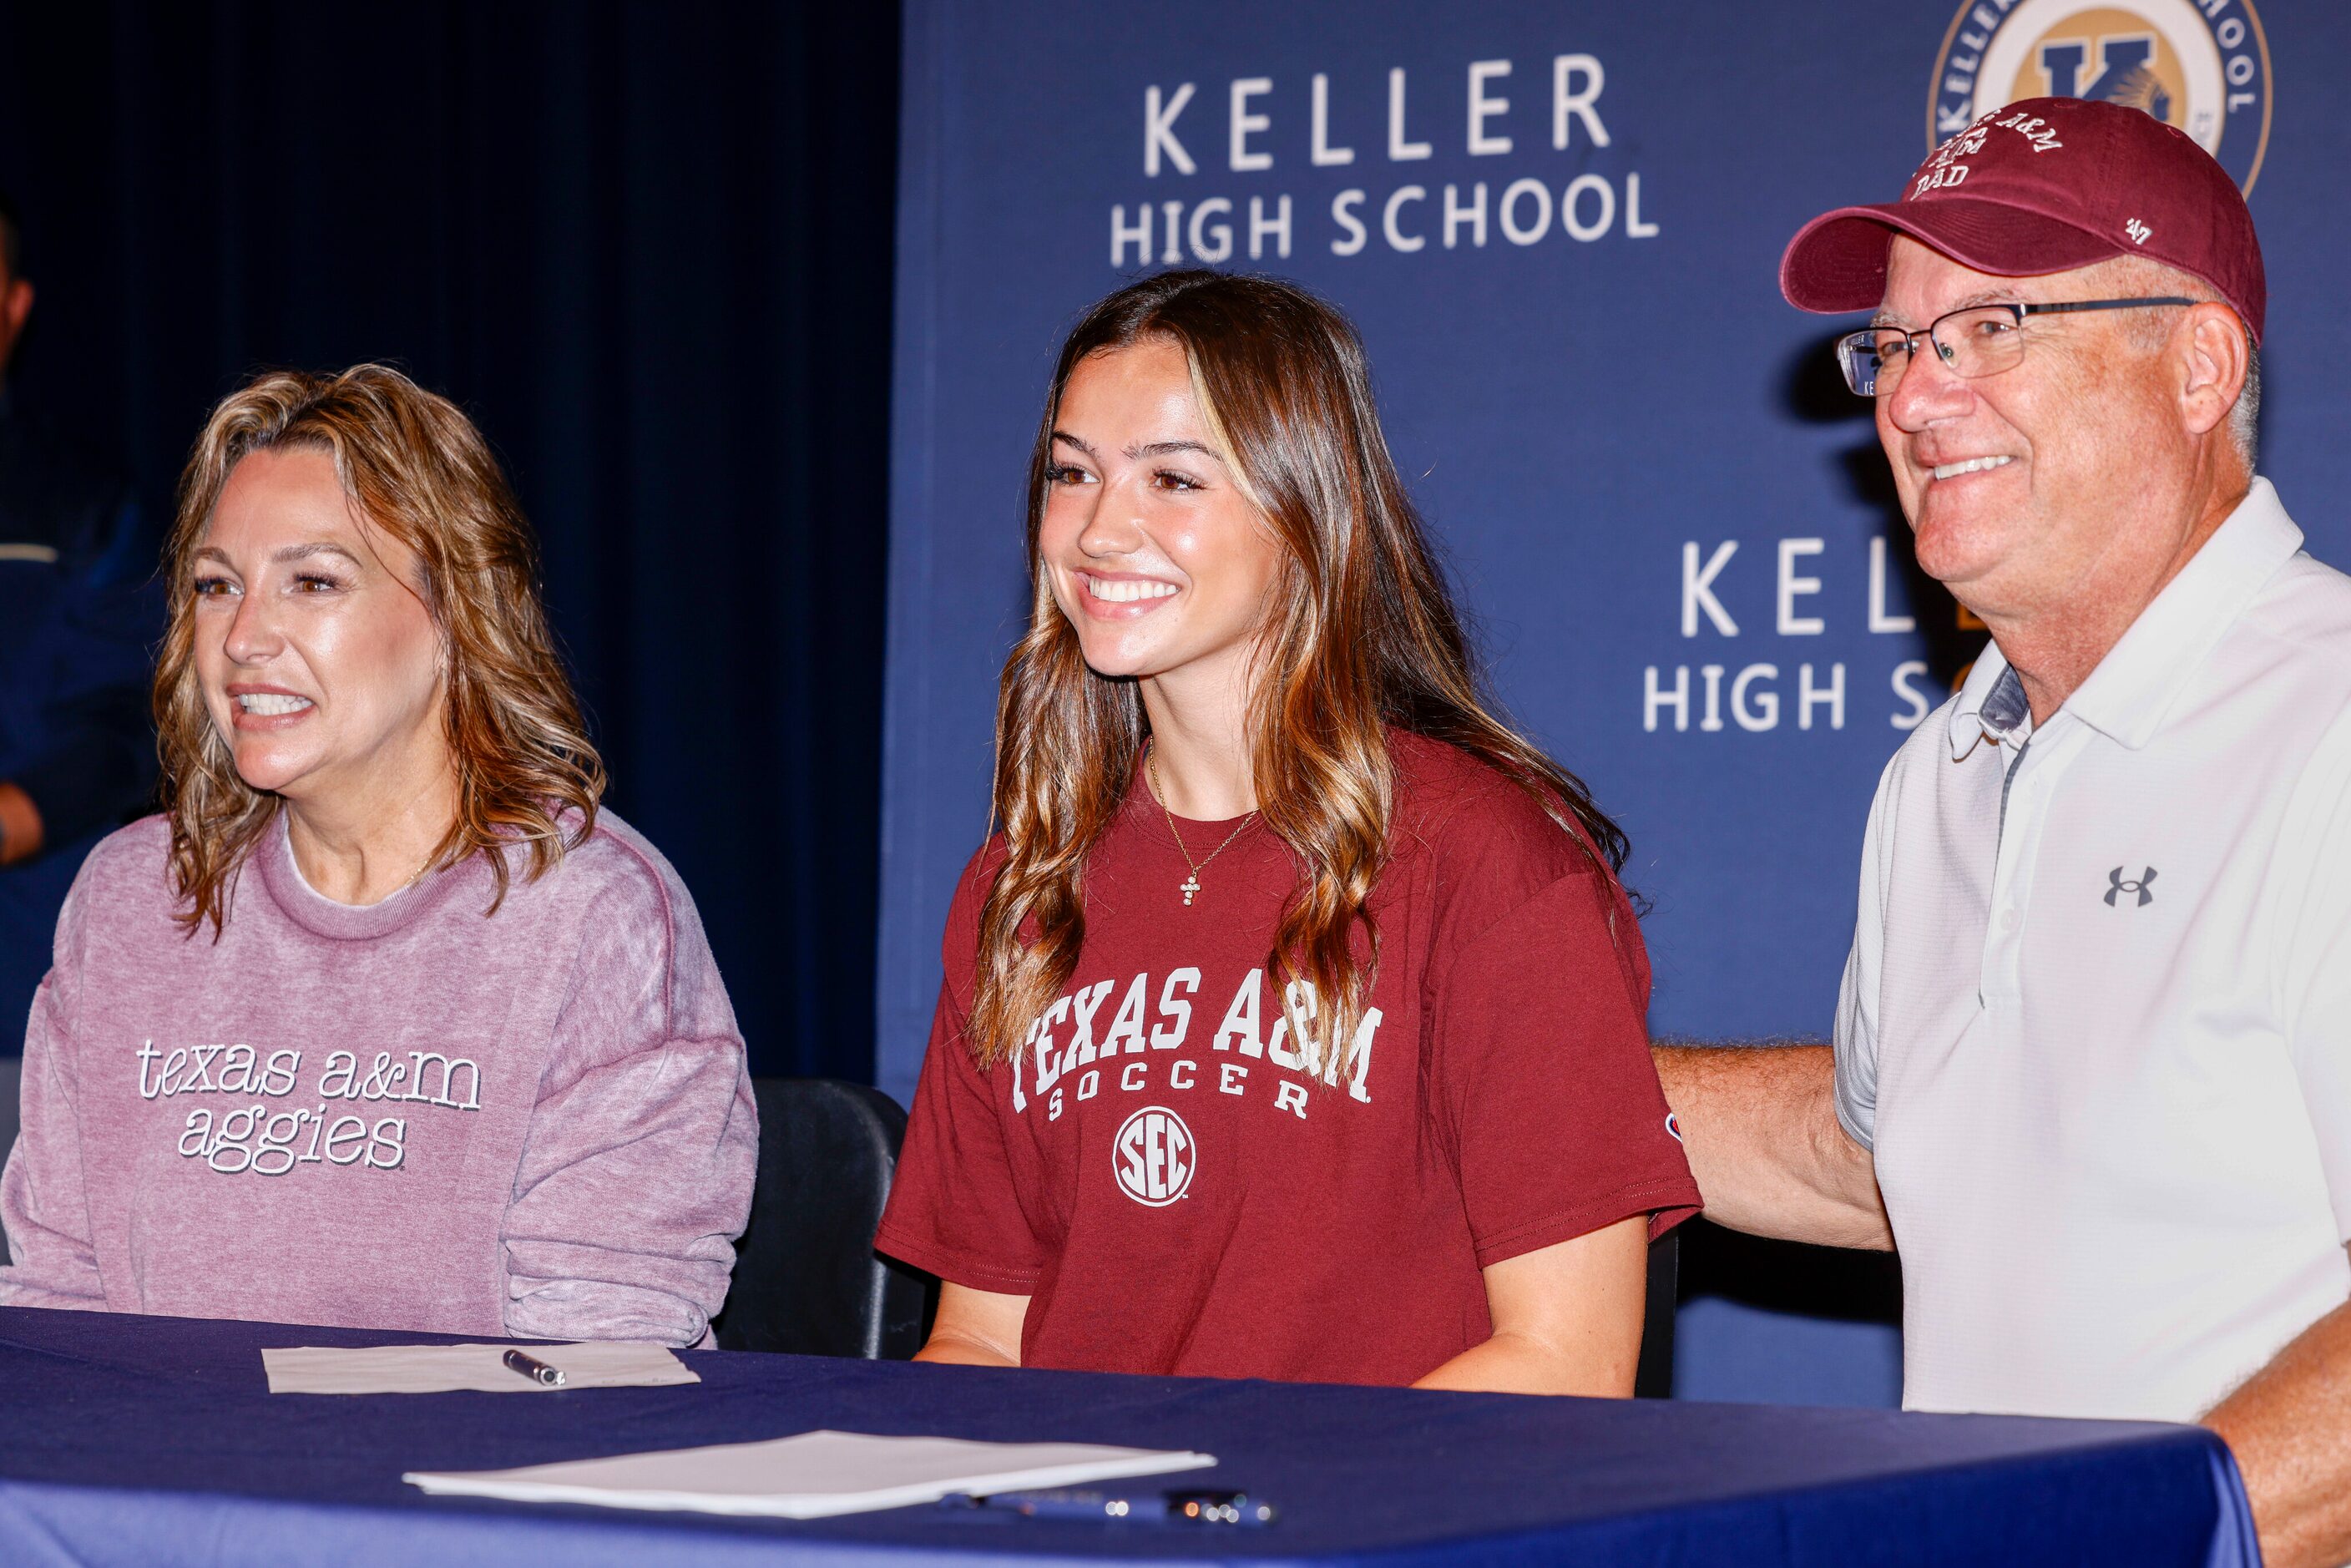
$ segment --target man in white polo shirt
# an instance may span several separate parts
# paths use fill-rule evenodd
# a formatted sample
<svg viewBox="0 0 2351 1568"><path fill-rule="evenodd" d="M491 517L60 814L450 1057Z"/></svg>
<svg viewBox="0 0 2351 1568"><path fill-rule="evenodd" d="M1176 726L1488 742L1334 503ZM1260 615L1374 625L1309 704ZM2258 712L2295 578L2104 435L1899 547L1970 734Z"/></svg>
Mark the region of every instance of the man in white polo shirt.
<svg viewBox="0 0 2351 1568"><path fill-rule="evenodd" d="M1896 203L1833 211L1800 232L1782 262L1783 292L1805 309L1878 313L1838 349L1852 388L1870 399L1923 567L1989 625L1993 638L1952 700L1921 725L1884 772L1864 841L1858 918L1831 1050L1660 1050L1659 1064L1712 1218L1744 1230L1843 1246L1898 1246L1905 1275L1906 1405L1922 1408L2208 1421L2237 1452L2272 1563L2338 1563L2351 1550L2351 580L2300 553L2304 537L2252 463L2265 283L2250 215L2230 178L2190 140L2135 109L2042 99L1989 114L1930 155Z"/></svg>

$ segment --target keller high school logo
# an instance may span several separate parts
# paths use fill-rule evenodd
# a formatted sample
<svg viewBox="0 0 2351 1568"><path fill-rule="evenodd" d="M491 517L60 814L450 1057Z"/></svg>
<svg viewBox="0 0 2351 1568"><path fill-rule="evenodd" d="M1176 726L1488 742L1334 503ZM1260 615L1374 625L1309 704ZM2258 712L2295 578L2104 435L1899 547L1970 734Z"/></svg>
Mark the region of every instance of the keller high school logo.
<svg viewBox="0 0 2351 1568"><path fill-rule="evenodd" d="M2119 5L2084 4L2082 0L1964 0L1946 34L1930 88L1928 120L1929 148L1967 129L1977 118L2021 99L2047 96L2078 97L2137 107L2192 136L2249 193L2259 174L2270 131L2272 77L2265 35L2250 0L2134 0Z"/></svg>
<svg viewBox="0 0 2351 1568"><path fill-rule="evenodd" d="M1165 1107L1148 1106L1133 1113L1121 1126L1113 1143L1113 1169L1119 1185L1128 1197L1147 1207L1165 1207L1184 1197L1196 1166L1196 1147L1187 1125L1176 1113Z"/></svg>

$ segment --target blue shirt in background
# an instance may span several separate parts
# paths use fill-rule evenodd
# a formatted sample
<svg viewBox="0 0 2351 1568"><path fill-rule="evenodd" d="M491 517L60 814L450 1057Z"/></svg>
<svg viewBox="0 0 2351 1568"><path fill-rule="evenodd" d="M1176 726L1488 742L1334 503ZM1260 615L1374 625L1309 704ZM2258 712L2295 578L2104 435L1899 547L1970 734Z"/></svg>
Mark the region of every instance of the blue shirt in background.
<svg viewBox="0 0 2351 1568"><path fill-rule="evenodd" d="M0 395L0 779L15 782L30 797L43 819L45 848L35 859L0 870L0 1055L21 1051L31 998L48 966L57 914L83 857L102 834L146 808L157 769L149 702L152 648L162 631L156 542L125 486Z"/></svg>

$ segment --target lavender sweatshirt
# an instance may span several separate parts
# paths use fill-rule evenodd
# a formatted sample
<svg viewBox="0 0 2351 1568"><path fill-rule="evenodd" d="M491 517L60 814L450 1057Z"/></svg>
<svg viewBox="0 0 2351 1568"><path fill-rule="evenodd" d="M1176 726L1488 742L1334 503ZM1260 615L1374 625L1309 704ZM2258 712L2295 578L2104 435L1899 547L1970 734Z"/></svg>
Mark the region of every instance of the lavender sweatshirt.
<svg viewBox="0 0 2351 1568"><path fill-rule="evenodd" d="M494 883L481 855L370 907L343 906L311 891L294 863L282 825L267 832L238 879L222 938L174 924L164 819L148 818L108 838L88 857L60 916L52 969L37 994L24 1051L21 1132L0 1181L0 1210L13 1262L0 1269L0 1303L531 1337L696 1343L723 1301L753 1185L758 1132L742 1045L726 991L687 892L668 862L610 811L589 840L537 883L517 873L497 915L485 919Z"/></svg>

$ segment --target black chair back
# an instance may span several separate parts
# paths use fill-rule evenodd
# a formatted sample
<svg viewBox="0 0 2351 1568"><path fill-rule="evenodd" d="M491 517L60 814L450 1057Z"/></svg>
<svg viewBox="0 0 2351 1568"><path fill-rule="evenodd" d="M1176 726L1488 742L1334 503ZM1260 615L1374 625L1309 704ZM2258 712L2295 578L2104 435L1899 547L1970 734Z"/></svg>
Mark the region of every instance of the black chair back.
<svg viewBox="0 0 2351 1568"><path fill-rule="evenodd" d="M1679 1229L1651 1243L1648 1249L1646 1292L1642 1345L1636 1367L1635 1396L1645 1398L1671 1398L1675 1330L1677 1303Z"/></svg>
<svg viewBox="0 0 2351 1568"><path fill-rule="evenodd" d="M753 1087L760 1124L758 1169L750 1223L740 1241L728 1299L714 1325L720 1346L732 1349L904 1360L921 1347L936 1290L925 1278L875 1255L871 1243L893 1179L906 1114L892 1098L871 1087L824 1079L754 1079Z"/></svg>

